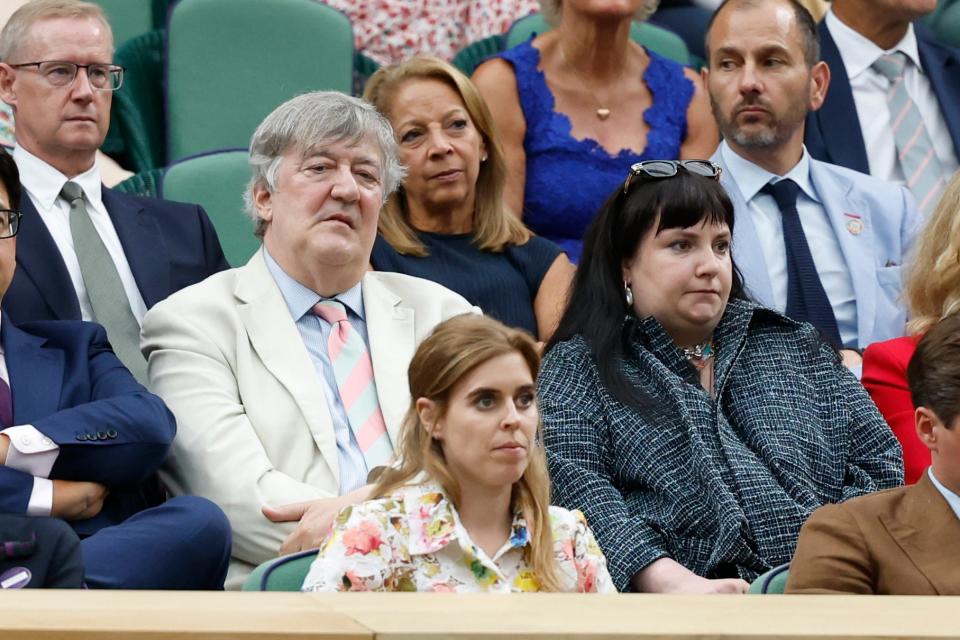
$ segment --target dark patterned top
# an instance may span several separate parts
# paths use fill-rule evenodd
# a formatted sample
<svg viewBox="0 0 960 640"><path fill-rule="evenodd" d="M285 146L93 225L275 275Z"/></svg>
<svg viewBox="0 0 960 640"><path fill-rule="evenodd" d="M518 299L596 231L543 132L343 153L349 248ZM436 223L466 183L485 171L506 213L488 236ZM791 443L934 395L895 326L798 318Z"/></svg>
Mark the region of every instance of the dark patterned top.
<svg viewBox="0 0 960 640"><path fill-rule="evenodd" d="M539 399L556 505L583 510L608 560L610 572L619 590L629 590L631 576L655 560L668 556L703 577L753 577L791 559L802 523L820 505L903 484L901 448L866 392L813 327L743 301L731 300L714 334L717 401L712 400L699 384L698 374L655 318L628 321L633 347L621 370L651 401L642 411L623 405L602 384L586 343L580 336L556 345L546 356L539 376Z"/></svg>
<svg viewBox="0 0 960 640"><path fill-rule="evenodd" d="M649 128L645 147L641 153L627 148L612 156L594 139L575 139L571 134L572 125L566 114L555 111L555 100L539 67L541 53L528 41L499 55L513 66L526 127L524 146L526 157L526 174L523 209L523 220L531 230L559 244L574 263L579 262L583 236L587 226L609 195L626 177L631 164L648 159L677 159L687 133L686 112L694 93L694 84L684 75L683 66L648 50L650 60L642 79L652 95L653 103L641 114Z"/></svg>

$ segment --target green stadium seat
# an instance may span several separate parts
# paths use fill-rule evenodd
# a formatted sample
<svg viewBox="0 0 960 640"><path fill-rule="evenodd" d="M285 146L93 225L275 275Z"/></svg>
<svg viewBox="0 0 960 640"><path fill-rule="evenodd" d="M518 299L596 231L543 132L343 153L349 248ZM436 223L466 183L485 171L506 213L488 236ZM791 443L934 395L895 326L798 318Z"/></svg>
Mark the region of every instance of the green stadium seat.
<svg viewBox="0 0 960 640"><path fill-rule="evenodd" d="M113 189L120 192L147 197L159 197L160 185L163 177L164 169L152 169L144 172L138 173L115 185Z"/></svg>
<svg viewBox="0 0 960 640"><path fill-rule="evenodd" d="M245 149L213 152L182 160L167 168L160 183L159 196L168 200L200 204L205 209L215 228L225 255L232 267L242 266L260 246L260 241L254 235L252 222L244 210L243 195L250 177L248 153Z"/></svg>
<svg viewBox="0 0 960 640"><path fill-rule="evenodd" d="M123 166L138 173L163 167L165 163L165 143L162 82L163 74L163 51L164 31L155 30L131 39L118 48L114 57L115 61L126 68L123 85L114 95L110 128L103 148L104 152L119 158Z"/></svg>
<svg viewBox="0 0 960 640"><path fill-rule="evenodd" d="M684 65L689 65L691 61L690 53L686 45L680 37L670 31L652 24L633 22L631 26L631 39L650 50ZM505 48L511 48L526 41L534 34L543 34L552 28L540 14L533 14L515 21L506 35Z"/></svg>
<svg viewBox="0 0 960 640"><path fill-rule="evenodd" d="M120 45L130 39L154 29L154 0L94 0L103 10L107 16L113 33L115 47Z"/></svg>
<svg viewBox="0 0 960 640"><path fill-rule="evenodd" d="M776 567L757 577L751 584L747 593L754 594L783 594L788 579L789 567L789 563Z"/></svg>
<svg viewBox="0 0 960 640"><path fill-rule="evenodd" d="M960 47L960 0L939 0L936 10L925 19L936 34L939 40L945 44L955 47Z"/></svg>
<svg viewBox="0 0 960 640"><path fill-rule="evenodd" d="M166 110L168 162L216 149L246 147L256 126L279 104L296 95L312 90L335 90L350 94L352 87L354 56L352 28L346 16L316 0L182 0L171 9L167 27Z"/></svg>
<svg viewBox="0 0 960 640"><path fill-rule="evenodd" d="M505 39L503 35L494 35L474 42L467 46L456 54L452 61L453 65L466 75L470 76L478 65L485 59L504 50Z"/></svg>
<svg viewBox="0 0 960 640"><path fill-rule="evenodd" d="M299 591L312 563L318 552L318 549L314 549L280 557L260 564L248 577L242 588L243 591Z"/></svg>

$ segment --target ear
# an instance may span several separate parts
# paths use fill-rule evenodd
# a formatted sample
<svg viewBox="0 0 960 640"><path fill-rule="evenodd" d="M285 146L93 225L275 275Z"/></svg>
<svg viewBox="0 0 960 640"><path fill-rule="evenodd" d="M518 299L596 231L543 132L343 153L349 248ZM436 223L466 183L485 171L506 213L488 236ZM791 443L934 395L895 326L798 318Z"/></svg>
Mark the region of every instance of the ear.
<svg viewBox="0 0 960 640"><path fill-rule="evenodd" d="M708 90L709 84L708 86L709 78L709 60L701 69L700 72L701 78L704 88Z"/></svg>
<svg viewBox="0 0 960 640"><path fill-rule="evenodd" d="M624 283L630 283L632 279L631 273L630 273L634 259L632 256L631 258L627 259L622 262L622 279Z"/></svg>
<svg viewBox="0 0 960 640"><path fill-rule="evenodd" d="M422 425L430 434L435 439L442 441L442 426L438 419L436 402L427 398L421 397L416 400L415 407Z"/></svg>
<svg viewBox="0 0 960 640"><path fill-rule="evenodd" d="M917 435L927 448L931 451L937 450L937 427L943 427L943 423L939 418L931 409L922 406L915 409L915 427Z"/></svg>
<svg viewBox="0 0 960 640"><path fill-rule="evenodd" d="M480 136L481 140L480 141L480 149L479 147L481 163L486 161L488 158L488 153L486 141Z"/></svg>
<svg viewBox="0 0 960 640"><path fill-rule="evenodd" d="M14 82L16 75L16 70L6 63L0 63L0 99L12 107L16 108L16 93L14 90Z"/></svg>
<svg viewBox="0 0 960 640"><path fill-rule="evenodd" d="M262 182L254 186L252 191L253 197L253 201L257 209L259 217L269 222L272 220L272 194Z"/></svg>
<svg viewBox="0 0 960 640"><path fill-rule="evenodd" d="M829 66L824 61L818 61L811 69L811 82L809 104L808 106L810 110L815 111L821 107L825 100L829 86L831 77Z"/></svg>

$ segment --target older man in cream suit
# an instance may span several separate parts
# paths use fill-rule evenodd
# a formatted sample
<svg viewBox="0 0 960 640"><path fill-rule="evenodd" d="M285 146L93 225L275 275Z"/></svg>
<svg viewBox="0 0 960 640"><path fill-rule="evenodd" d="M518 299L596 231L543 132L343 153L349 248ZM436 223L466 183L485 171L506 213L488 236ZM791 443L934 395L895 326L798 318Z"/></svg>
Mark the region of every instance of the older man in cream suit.
<svg viewBox="0 0 960 640"><path fill-rule="evenodd" d="M434 283L400 274L366 272L381 205L402 177L391 127L368 103L336 93L316 91L285 102L264 120L251 139L250 161L253 176L246 196L264 246L245 266L218 274L157 304L144 319L142 348L148 359L150 384L175 413L180 428L162 478L173 492L202 495L216 501L228 515L235 535L228 587L238 587L251 568L279 554L318 545L331 516L340 507L366 496L367 473L390 461L409 402L407 368L418 343L444 318L476 310L458 295Z"/></svg>

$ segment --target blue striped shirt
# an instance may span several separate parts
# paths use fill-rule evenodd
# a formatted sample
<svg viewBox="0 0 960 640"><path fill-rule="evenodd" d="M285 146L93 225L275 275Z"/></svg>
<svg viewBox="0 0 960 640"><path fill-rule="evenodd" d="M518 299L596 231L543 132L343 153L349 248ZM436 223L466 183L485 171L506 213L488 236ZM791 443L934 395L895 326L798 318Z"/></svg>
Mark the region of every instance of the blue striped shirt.
<svg viewBox="0 0 960 640"><path fill-rule="evenodd" d="M313 307L324 298L295 280L285 272L264 247L263 254L268 269L279 288L323 385L323 391L333 424L338 453L340 495L347 493L366 484L368 471L362 452L349 424L346 410L341 399L327 347L332 325L311 312ZM357 283L354 287L333 297L344 305L351 325L361 335L365 344L369 345L364 313L361 283Z"/></svg>

